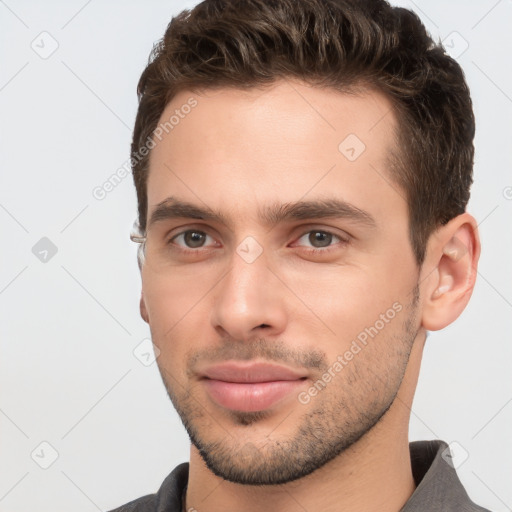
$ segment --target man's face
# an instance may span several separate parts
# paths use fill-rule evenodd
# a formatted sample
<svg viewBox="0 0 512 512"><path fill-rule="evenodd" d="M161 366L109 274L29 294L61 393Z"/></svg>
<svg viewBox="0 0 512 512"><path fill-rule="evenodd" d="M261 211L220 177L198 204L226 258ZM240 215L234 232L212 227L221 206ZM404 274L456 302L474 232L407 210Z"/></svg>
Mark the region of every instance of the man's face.
<svg viewBox="0 0 512 512"><path fill-rule="evenodd" d="M358 96L314 88L296 82L280 81L273 89L244 91L224 88L199 95L183 91L172 100L161 117L162 124L179 110L179 120L152 150L148 183L148 219L165 200L176 217L159 214L157 221L148 224L147 259L142 271L144 312L160 354L157 361L165 386L193 442L212 472L228 480L248 484L284 483L312 473L370 431L395 400L419 326L417 287L418 271L408 236L408 215L405 195L392 181L387 157L394 144L395 121L389 101L372 91ZM218 214L198 218L180 202ZM192 96L198 102L194 108L182 108Z"/></svg>

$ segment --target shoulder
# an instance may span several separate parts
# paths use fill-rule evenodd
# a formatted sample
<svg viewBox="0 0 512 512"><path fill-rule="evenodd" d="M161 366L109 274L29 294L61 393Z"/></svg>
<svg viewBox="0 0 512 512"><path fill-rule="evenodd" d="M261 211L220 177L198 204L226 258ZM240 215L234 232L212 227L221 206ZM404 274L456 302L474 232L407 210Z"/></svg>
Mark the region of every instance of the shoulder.
<svg viewBox="0 0 512 512"><path fill-rule="evenodd" d="M156 494L152 494L134 500L110 511L111 512L156 512Z"/></svg>
<svg viewBox="0 0 512 512"><path fill-rule="evenodd" d="M491 512L473 502L464 488L456 472L453 461L453 455L448 444L441 440L431 440L429 441L417 441L410 443L411 464L416 486L415 491L400 512L415 512L435 510L442 510L446 512Z"/></svg>
<svg viewBox="0 0 512 512"><path fill-rule="evenodd" d="M182 506L182 500L181 502L182 493L188 482L188 477L189 463L182 463L175 468L166 478L157 492L138 498L110 511L113 512L181 512Z"/></svg>

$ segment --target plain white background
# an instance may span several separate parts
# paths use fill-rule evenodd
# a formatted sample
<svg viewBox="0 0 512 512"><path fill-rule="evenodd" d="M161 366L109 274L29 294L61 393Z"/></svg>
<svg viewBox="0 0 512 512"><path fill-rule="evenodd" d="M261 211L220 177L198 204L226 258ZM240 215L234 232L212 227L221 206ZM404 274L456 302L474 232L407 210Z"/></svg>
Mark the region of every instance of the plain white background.
<svg viewBox="0 0 512 512"><path fill-rule="evenodd" d="M137 346L149 336L149 329L139 316L140 279L136 262L136 249L128 237L136 212L135 192L130 174L100 201L92 193L127 161L137 104L135 88L153 44L161 37L172 16L197 2L52 1L0 0L1 67L0 72L1 177L0 196L1 253L0 276L0 461L0 512L104 510L157 490L166 475L189 456L189 440L165 392L155 363L146 367L136 356L145 350ZM512 1L414 1L401 2L418 13L434 37L445 41L464 69L472 92L477 120L475 180L469 210L479 221L483 248L477 285L469 307L452 326L428 338L410 426L410 440L441 438L456 443L459 476L474 501L496 512L512 509L512 381L510 377L512 313L512 239L510 224L512 209L511 138L512 122L512 73L510 68Z"/></svg>

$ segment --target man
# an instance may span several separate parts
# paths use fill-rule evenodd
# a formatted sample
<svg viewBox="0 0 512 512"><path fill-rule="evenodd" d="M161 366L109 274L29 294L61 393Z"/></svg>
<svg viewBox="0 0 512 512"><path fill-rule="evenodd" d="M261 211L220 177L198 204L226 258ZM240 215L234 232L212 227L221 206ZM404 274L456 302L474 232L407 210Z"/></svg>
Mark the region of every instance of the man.
<svg viewBox="0 0 512 512"><path fill-rule="evenodd" d="M190 461L175 468L156 493L126 504L117 511L362 511L485 510L471 502L450 462L451 452L444 441L408 442L408 422L427 332L444 328L460 316L473 291L480 248L476 220L465 211L472 179L474 122L469 92L459 65L431 40L415 14L380 1L316 0L208 0L173 19L138 83L139 105L132 146L132 162L139 207L138 231L132 238L140 243L139 262L142 276L141 315L150 327L162 379L191 439Z"/></svg>

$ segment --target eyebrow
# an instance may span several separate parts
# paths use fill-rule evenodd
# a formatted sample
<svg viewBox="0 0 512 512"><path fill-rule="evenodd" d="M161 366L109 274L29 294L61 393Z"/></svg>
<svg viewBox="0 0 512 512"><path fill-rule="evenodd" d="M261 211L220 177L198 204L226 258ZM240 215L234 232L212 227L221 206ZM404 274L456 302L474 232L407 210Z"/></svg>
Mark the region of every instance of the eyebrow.
<svg viewBox="0 0 512 512"><path fill-rule="evenodd" d="M377 224L373 216L367 212L343 200L332 198L307 201L299 201L291 203L275 203L270 205L265 209L259 211L258 218L264 224L270 226L283 222L297 220L309 220L327 218L345 219L370 228L375 228ZM171 196L156 205L149 219L148 228L161 221L181 218L185 218L214 221L232 228L232 221L223 213L205 206L198 206Z"/></svg>

